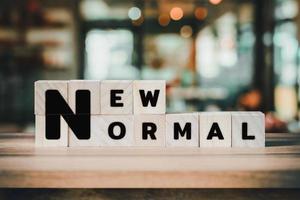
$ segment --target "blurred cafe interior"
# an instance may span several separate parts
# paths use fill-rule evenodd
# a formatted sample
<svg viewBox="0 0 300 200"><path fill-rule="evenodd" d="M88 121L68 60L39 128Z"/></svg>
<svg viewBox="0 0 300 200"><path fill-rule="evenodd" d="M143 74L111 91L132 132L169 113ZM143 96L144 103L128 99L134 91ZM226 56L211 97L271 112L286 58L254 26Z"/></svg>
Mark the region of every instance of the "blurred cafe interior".
<svg viewBox="0 0 300 200"><path fill-rule="evenodd" d="M61 80L66 79L94 79L98 80L111 79L163 79L167 81L167 113L177 112L259 110L266 114L266 132L277 132L300 133L299 111L300 93L300 53L299 49L300 29L300 0L12 0L0 0L0 132L34 132L33 96L34 81L41 79Z"/></svg>

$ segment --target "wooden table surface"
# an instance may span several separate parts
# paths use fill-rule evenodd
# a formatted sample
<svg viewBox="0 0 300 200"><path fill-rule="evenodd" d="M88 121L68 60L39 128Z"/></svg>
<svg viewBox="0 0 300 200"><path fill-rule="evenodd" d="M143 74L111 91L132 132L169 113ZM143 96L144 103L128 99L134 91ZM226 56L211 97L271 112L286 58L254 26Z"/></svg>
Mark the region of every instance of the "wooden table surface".
<svg viewBox="0 0 300 200"><path fill-rule="evenodd" d="M94 147L76 148L65 147L55 148L35 148L34 143L34 135L21 133L0 133L0 187L42 188L283 188L300 188L300 134L267 134L267 147L254 149L244 148L139 148L98 148Z"/></svg>

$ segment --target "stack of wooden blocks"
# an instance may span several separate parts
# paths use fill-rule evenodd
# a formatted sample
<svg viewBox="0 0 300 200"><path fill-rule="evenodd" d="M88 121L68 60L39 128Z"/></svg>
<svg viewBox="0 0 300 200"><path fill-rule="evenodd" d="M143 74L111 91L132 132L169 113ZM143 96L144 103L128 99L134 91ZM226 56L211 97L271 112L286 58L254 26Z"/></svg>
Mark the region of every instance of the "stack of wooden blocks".
<svg viewBox="0 0 300 200"><path fill-rule="evenodd" d="M126 80L114 80L94 81L82 80L60 81L52 81L39 81L35 82L35 105L36 127L36 146L43 146L145 146L168 147L265 147L264 115L260 112L210 112L166 114L166 85L165 81L156 80L154 81L138 80L134 81ZM88 137L83 139L79 139L67 120L69 115L76 115L89 120L90 126ZM71 109L66 113L61 113L64 111L59 109L60 105L46 105L47 97L50 102L50 97L46 95L47 91L57 91L68 106L66 110ZM55 117L60 117L60 130L59 137L55 138L46 138L47 120L55 119ZM85 110L80 108L78 104L85 101L76 96L78 91L88 91L90 102L86 102L90 107ZM80 121L76 121L76 126L80 127ZM48 131L53 129L50 126Z"/></svg>

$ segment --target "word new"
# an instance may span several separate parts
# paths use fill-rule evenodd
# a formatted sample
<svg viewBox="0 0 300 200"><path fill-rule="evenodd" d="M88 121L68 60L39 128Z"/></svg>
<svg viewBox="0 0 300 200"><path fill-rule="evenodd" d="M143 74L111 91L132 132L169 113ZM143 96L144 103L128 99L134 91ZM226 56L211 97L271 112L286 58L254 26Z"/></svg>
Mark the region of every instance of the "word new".
<svg viewBox="0 0 300 200"><path fill-rule="evenodd" d="M36 146L132 146L189 147L265 147L264 116L261 112L210 112L166 114L166 81L124 80L118 80L92 81L82 80L60 81L45 81L35 81Z"/></svg>

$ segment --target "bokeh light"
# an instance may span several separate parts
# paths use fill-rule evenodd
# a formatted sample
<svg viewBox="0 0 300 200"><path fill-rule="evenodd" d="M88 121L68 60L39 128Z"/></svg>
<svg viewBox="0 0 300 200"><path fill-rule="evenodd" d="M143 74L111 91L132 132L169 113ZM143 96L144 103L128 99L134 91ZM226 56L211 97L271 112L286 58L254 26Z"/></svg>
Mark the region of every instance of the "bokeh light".
<svg viewBox="0 0 300 200"><path fill-rule="evenodd" d="M216 5L220 3L221 3L222 0L209 0L210 3Z"/></svg>
<svg viewBox="0 0 300 200"><path fill-rule="evenodd" d="M133 7L129 9L128 13L128 17L132 20L138 20L141 16L141 10L137 7Z"/></svg>
<svg viewBox="0 0 300 200"><path fill-rule="evenodd" d="M206 8L202 7L198 7L198 9L197 7L194 13L194 14L196 18L196 19L201 20L205 19L207 16L208 12Z"/></svg>
<svg viewBox="0 0 300 200"><path fill-rule="evenodd" d="M170 12L170 15L171 19L176 20L174 21L180 20L183 16L183 10L179 7L173 7Z"/></svg>
<svg viewBox="0 0 300 200"><path fill-rule="evenodd" d="M158 19L159 24L162 26L167 26L169 24L170 20L170 19L169 15L165 14L161 14Z"/></svg>
<svg viewBox="0 0 300 200"><path fill-rule="evenodd" d="M192 36L193 32L192 27L188 25L184 25L180 30L180 35L185 38L188 38Z"/></svg>

